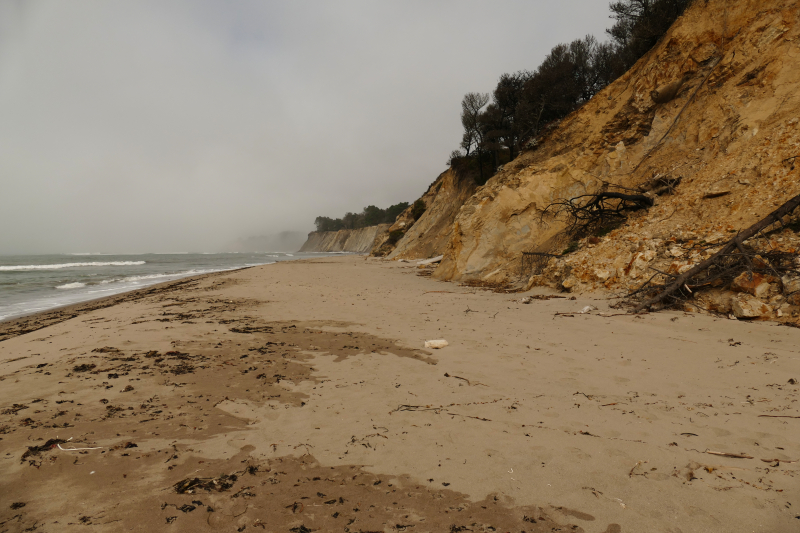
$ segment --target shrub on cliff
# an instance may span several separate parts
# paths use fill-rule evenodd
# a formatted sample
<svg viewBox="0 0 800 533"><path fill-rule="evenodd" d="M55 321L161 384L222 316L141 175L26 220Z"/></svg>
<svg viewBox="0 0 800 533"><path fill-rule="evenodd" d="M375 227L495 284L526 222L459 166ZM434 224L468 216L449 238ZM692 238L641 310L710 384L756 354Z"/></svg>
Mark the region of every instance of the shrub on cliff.
<svg viewBox="0 0 800 533"><path fill-rule="evenodd" d="M411 213L412 218L416 221L422 216L426 210L426 203L421 199L417 199L413 205Z"/></svg>
<svg viewBox="0 0 800 533"><path fill-rule="evenodd" d="M394 245L402 238L404 234L404 230L395 230L390 232L388 238L386 242L387 244Z"/></svg>

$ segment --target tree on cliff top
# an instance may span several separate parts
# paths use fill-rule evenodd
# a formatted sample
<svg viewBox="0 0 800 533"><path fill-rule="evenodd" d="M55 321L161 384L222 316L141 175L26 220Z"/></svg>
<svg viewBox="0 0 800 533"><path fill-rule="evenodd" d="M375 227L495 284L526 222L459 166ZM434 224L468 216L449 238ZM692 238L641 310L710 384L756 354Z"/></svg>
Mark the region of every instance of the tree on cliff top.
<svg viewBox="0 0 800 533"><path fill-rule="evenodd" d="M332 219L328 217L320 216L315 219L316 231L320 232L331 231L338 231L342 229L359 229L365 227L381 224L392 223L396 220L397 216L408 208L409 203L405 202L401 202L384 209L371 205L364 208L361 213L356 213L348 212L341 218Z"/></svg>
<svg viewBox="0 0 800 533"><path fill-rule="evenodd" d="M541 134L547 126L553 125L589 100L598 92L629 69L641 57L652 48L693 0L617 0L610 3L611 17L615 22L607 32L611 38L610 42L600 43L591 35L554 47L534 72L524 71L501 75L489 102L489 94L467 93L462 101L461 121L464 128L461 145L465 152L453 151L447 164L459 171L469 170L477 175L474 180L481 185L494 174L498 166L511 160ZM490 168L484 175L484 164L488 164Z"/></svg>
<svg viewBox="0 0 800 533"><path fill-rule="evenodd" d="M672 24L694 0L619 0L610 3L611 17L617 21L607 32L616 45L620 61L617 67L616 77L622 75L641 57L651 49L666 32Z"/></svg>

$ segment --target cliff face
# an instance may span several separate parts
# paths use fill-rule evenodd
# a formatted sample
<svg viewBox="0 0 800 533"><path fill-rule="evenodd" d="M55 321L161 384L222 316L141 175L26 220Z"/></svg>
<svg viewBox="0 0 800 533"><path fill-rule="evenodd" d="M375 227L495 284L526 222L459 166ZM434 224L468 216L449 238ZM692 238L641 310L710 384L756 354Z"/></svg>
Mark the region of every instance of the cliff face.
<svg viewBox="0 0 800 533"><path fill-rule="evenodd" d="M577 290L594 288L627 289L641 284L649 267L664 263L665 268L683 268L700 258L682 257L680 250L669 252L671 246L692 241L718 242L755 222L800 191L794 156L800 156L800 14L796 2L787 0L711 0L696 2L671 28L664 38L627 73L566 119L533 152L527 152L508 164L464 203L455 217L444 259L433 276L443 279L481 279L497 282L519 279L522 251L545 251L559 254L566 248L564 219L543 210L556 201L607 190L637 189L654 177L683 178L672 193L654 197L656 205L631 217L625 225L600 238L580 241L578 251L551 262L543 276L531 281L559 285L569 277L569 285ZM675 98L664 103L653 102L652 92L682 78L686 80ZM789 231L782 245L791 247L796 235Z"/></svg>
<svg viewBox="0 0 800 533"><path fill-rule="evenodd" d="M373 247L377 238L385 233L389 226L388 224L377 225L354 230L341 230L334 232L312 232L308 234L308 238L299 251L302 252L343 252L366 253L370 251Z"/></svg>
<svg viewBox="0 0 800 533"><path fill-rule="evenodd" d="M458 176L453 170L447 170L438 177L421 199L426 204L426 210L415 222L411 214L413 205L399 215L395 223L389 228L389 232L398 230L406 232L387 256L391 259L424 259L442 254L452 236L453 222L458 211L467 199L474 193L476 186L471 178ZM377 241L373 253L387 251L386 239Z"/></svg>
<svg viewBox="0 0 800 533"><path fill-rule="evenodd" d="M454 220L464 202L471 197L477 186L471 178L460 177L452 170L448 170L439 176L437 180L423 199L426 204L426 210L423 214L413 225L399 242L388 258L423 259L439 255L443 253L452 237Z"/></svg>

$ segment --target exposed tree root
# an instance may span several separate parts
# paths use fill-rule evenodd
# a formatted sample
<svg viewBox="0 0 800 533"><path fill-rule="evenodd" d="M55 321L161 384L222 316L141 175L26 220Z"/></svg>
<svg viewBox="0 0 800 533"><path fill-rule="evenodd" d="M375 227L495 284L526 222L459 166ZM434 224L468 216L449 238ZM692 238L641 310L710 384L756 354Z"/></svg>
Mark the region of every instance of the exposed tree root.
<svg viewBox="0 0 800 533"><path fill-rule="evenodd" d="M628 194L608 191L595 194L583 195L568 199L559 200L547 206L542 212L542 218L549 211L554 212L555 216L566 215L567 221L566 233L574 237L579 238L608 225L626 220L629 212L648 208L654 206L654 201L652 197L641 194Z"/></svg>

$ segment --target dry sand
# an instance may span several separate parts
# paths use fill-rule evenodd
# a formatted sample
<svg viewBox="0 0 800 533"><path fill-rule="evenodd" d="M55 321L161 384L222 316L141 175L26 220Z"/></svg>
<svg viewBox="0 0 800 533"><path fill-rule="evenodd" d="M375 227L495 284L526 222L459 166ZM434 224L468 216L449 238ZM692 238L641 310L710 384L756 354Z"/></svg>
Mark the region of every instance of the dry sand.
<svg viewBox="0 0 800 533"><path fill-rule="evenodd" d="M765 322L751 323L671 312L637 316L609 316L608 301L562 298L520 303L521 294L498 294L423 278L410 265L351 257L298 261L204 276L0 325L0 532L33 531L402 531L769 532L800 531L800 342L800 330ZM449 347L425 351L425 340L447 339ZM599 311L575 313L590 304Z"/></svg>

